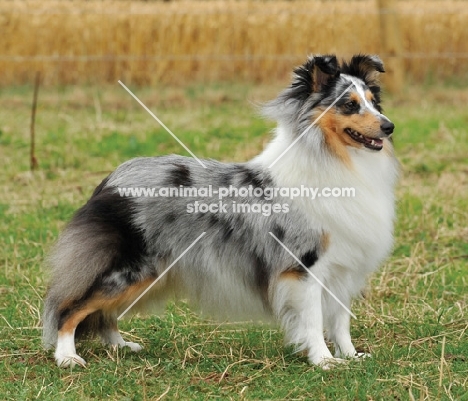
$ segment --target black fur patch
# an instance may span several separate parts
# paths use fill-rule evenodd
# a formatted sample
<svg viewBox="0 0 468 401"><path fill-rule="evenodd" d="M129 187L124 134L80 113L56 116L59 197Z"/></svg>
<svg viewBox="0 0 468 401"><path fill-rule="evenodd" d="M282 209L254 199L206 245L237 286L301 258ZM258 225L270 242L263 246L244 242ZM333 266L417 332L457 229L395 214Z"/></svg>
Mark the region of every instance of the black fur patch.
<svg viewBox="0 0 468 401"><path fill-rule="evenodd" d="M138 228L134 225L134 207L132 198L122 197L111 188L106 188L90 199L75 215L70 225L73 226L85 226L89 231L89 235L96 235L96 240L102 242L102 246L108 247L110 254L116 253L120 254L115 259L114 269L117 265L133 266L137 264L145 253L146 247L142 230Z"/></svg>
<svg viewBox="0 0 468 401"><path fill-rule="evenodd" d="M224 174L221 178L220 183L220 187L224 188L228 188L231 184L231 178L230 174Z"/></svg>
<svg viewBox="0 0 468 401"><path fill-rule="evenodd" d="M253 256L254 267L255 281L257 287L260 291L263 297L264 301L266 301L268 296L269 276L269 271L267 263L263 256L255 254Z"/></svg>
<svg viewBox="0 0 468 401"><path fill-rule="evenodd" d="M222 231L222 240L223 242L227 242L231 237L234 231L232 227L227 220L226 222L223 222Z"/></svg>
<svg viewBox="0 0 468 401"><path fill-rule="evenodd" d="M255 171L246 167L240 167L240 171L242 172L242 176L241 180L240 185L244 187L249 187L247 186L252 185L253 188L264 188L264 183L258 172Z"/></svg>
<svg viewBox="0 0 468 401"><path fill-rule="evenodd" d="M311 268L317 261L318 259L318 255L315 249L305 253L300 259L302 264L307 268Z"/></svg>
<svg viewBox="0 0 468 401"><path fill-rule="evenodd" d="M209 219L210 228L216 231L218 236L220 236L220 240L221 246L225 244L230 240L234 230L228 220L219 217L219 215L214 214L210 214Z"/></svg>
<svg viewBox="0 0 468 401"><path fill-rule="evenodd" d="M169 177L167 181L168 185L177 187L181 186L185 186L189 187L192 186L192 181L191 177L190 170L187 166L180 164L174 164L174 169L169 173Z"/></svg>
<svg viewBox="0 0 468 401"><path fill-rule="evenodd" d="M209 223L211 227L216 227L219 223L219 218L216 214L212 213L211 213L209 217Z"/></svg>
<svg viewBox="0 0 468 401"><path fill-rule="evenodd" d="M295 78L291 85L291 89L290 94L292 98L302 101L304 101L312 94L313 84L312 70L313 70L315 62L314 59L308 59L302 66L298 67L294 70Z"/></svg>
<svg viewBox="0 0 468 401"><path fill-rule="evenodd" d="M280 226L275 223L271 231L277 238L279 241L283 242L285 235L285 230Z"/></svg>
<svg viewBox="0 0 468 401"><path fill-rule="evenodd" d="M172 224L177 218L177 217L176 213L172 212L170 212L165 216L164 221L167 224Z"/></svg>

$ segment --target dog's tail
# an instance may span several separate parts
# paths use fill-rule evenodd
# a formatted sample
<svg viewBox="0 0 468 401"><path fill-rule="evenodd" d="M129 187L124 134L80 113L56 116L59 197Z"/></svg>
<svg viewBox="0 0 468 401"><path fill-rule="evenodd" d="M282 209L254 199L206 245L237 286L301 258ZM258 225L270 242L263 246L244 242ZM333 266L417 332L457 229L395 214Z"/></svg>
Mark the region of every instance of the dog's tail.
<svg viewBox="0 0 468 401"><path fill-rule="evenodd" d="M45 299L43 318L43 342L45 347L49 348L56 345L59 326L61 317L78 306L79 302L90 296L98 276L111 267L115 259L117 251L109 235L91 223L76 216L62 234L49 259L49 263L52 269L52 280ZM87 331L91 334L99 330L103 322L102 312L95 312L81 322L76 335Z"/></svg>
<svg viewBox="0 0 468 401"><path fill-rule="evenodd" d="M43 343L45 348L48 349L56 346L57 341L58 329L58 317L56 312L58 309L58 304L57 300L52 298L49 290L45 300L44 311L42 316L43 332Z"/></svg>

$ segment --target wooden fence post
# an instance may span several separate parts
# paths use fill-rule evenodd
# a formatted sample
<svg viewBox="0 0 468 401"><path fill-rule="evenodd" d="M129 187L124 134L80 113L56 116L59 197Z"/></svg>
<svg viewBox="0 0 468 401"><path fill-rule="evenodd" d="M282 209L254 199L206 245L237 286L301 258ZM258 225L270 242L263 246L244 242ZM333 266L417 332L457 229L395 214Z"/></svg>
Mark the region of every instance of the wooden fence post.
<svg viewBox="0 0 468 401"><path fill-rule="evenodd" d="M391 93L396 93L400 91L404 84L404 69L402 57L402 45L401 34L399 26L398 16L395 5L395 0L378 0L378 4L380 19L380 29L383 60L385 65L386 74L384 74L383 79L386 90Z"/></svg>
<svg viewBox="0 0 468 401"><path fill-rule="evenodd" d="M35 170L38 166L38 162L35 153L35 120L37 104L37 100L40 81L40 73L38 70L36 73L33 98L31 115L30 130L30 167L31 171Z"/></svg>

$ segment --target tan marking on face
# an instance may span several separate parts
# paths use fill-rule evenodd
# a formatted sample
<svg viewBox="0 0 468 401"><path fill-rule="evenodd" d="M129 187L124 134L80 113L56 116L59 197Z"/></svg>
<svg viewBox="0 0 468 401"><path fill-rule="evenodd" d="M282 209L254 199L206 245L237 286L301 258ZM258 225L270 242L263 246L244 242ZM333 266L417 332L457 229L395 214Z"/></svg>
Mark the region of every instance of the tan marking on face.
<svg viewBox="0 0 468 401"><path fill-rule="evenodd" d="M347 127L361 134L370 138L378 138L380 131L380 118L369 112L361 114L353 114L349 115L339 114L333 109L329 109L317 123L324 135L325 141L330 151L334 154L347 165L351 167L351 160L346 147L353 147L359 149L363 148L364 145L353 140L345 131Z"/></svg>
<svg viewBox="0 0 468 401"><path fill-rule="evenodd" d="M352 92L349 96L349 100L351 101L353 100L357 102L359 104L361 103L361 99L359 95L355 92Z"/></svg>
<svg viewBox="0 0 468 401"><path fill-rule="evenodd" d="M349 137L343 130L347 128L350 128L367 137L372 138L377 138L380 133L380 118L369 112L366 112L362 114L340 115L337 116L337 121L341 130L340 131L345 135Z"/></svg>
<svg viewBox="0 0 468 401"><path fill-rule="evenodd" d="M72 313L64 323L59 331L59 334L71 333L75 330L79 323L85 319L89 315L99 310L108 311L115 311L124 306L129 304L139 296L155 279L150 278L129 287L122 293L112 298L107 297L101 293L98 293L81 307ZM71 304L70 300L67 304Z"/></svg>
<svg viewBox="0 0 468 401"><path fill-rule="evenodd" d="M365 96L368 101L372 103L372 102L374 99L374 97L371 91L370 90L366 90L365 92Z"/></svg>
<svg viewBox="0 0 468 401"><path fill-rule="evenodd" d="M334 154L345 164L349 167L351 167L351 160L348 152L346 148L348 146L359 148L361 145L352 140L347 134L343 132L343 129L339 123L338 116L334 110L330 108L317 123L324 135L325 142L329 150Z"/></svg>

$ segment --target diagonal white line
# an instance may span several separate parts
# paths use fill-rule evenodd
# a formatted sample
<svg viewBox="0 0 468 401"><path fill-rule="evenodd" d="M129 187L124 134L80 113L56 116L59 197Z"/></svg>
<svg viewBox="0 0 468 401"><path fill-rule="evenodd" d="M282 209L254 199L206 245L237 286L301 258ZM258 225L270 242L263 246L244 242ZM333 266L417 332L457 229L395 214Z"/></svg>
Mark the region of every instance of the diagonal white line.
<svg viewBox="0 0 468 401"><path fill-rule="evenodd" d="M270 169L279 159L283 157L285 153L286 153L315 125L325 113L333 107L344 95L351 87L352 86L356 84L352 83L334 100L334 101L331 105L326 108L314 121L311 125L310 125L285 149L269 166Z"/></svg>
<svg viewBox="0 0 468 401"><path fill-rule="evenodd" d="M206 232L204 232L199 236L198 236L188 248L165 269L145 290L145 291L136 298L131 304L131 305L126 308L124 312L122 312L118 318L119 321L145 294L164 276L182 257L206 234Z"/></svg>
<svg viewBox="0 0 468 401"><path fill-rule="evenodd" d="M130 91L128 87L119 80L118 79L118 83L137 101L155 120L174 138L192 157L204 168L207 168L199 158L180 140L151 110L149 110L147 106L137 97Z"/></svg>
<svg viewBox="0 0 468 401"><path fill-rule="evenodd" d="M304 269L307 272L321 285L323 289L327 291L354 319L357 319L355 315L351 312L351 310L338 299L333 292L326 287L321 280L304 265L286 246L271 232L268 233L289 253Z"/></svg>

